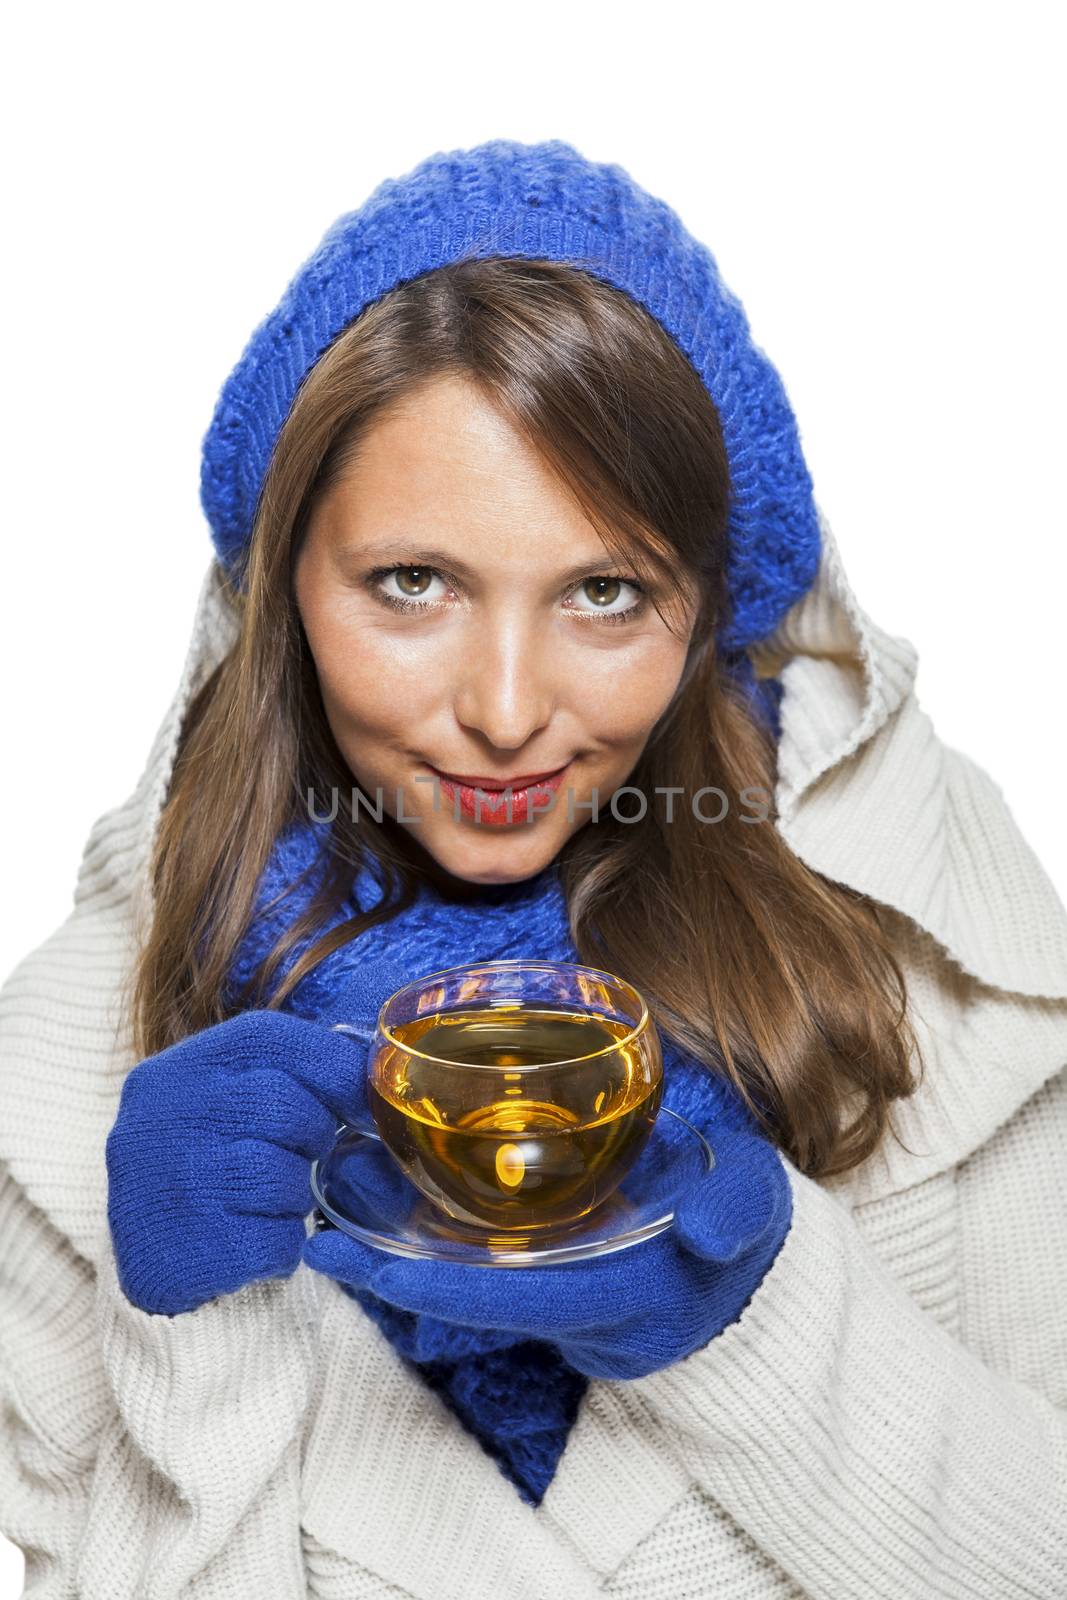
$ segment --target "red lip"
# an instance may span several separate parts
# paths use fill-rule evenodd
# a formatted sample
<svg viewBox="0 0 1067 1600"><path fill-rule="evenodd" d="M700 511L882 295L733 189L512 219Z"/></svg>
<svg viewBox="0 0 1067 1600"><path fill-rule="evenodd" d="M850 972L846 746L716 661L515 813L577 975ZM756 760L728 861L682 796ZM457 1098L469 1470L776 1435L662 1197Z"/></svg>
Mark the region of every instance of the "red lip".
<svg viewBox="0 0 1067 1600"><path fill-rule="evenodd" d="M566 763L556 768L504 778L497 777L460 775L432 768L440 776L452 782L473 788L480 788L488 790L503 790L509 787L516 788L552 777L563 770Z"/></svg>
<svg viewBox="0 0 1067 1600"><path fill-rule="evenodd" d="M534 821L540 815L542 799L551 798L562 784L571 763L540 776L524 775L506 781L502 779L454 779L434 767L429 768L438 777L447 799L454 809L455 820L465 819L493 827L511 826Z"/></svg>

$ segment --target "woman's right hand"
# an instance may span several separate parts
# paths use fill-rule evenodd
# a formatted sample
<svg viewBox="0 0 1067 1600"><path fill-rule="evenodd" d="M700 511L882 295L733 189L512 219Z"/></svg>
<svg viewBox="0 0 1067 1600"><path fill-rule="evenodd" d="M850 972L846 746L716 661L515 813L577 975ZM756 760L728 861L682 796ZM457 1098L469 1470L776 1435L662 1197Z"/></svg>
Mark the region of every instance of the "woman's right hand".
<svg viewBox="0 0 1067 1600"><path fill-rule="evenodd" d="M290 1275L299 1264L306 1236L305 1219L315 1203L310 1184L310 1163L331 1148L339 1123L366 1117L366 1044L326 1025L274 1009L244 1012L179 1041L133 1067L123 1085L117 1117L107 1139L108 1217L121 1287L128 1300L147 1312L174 1316L256 1279Z"/></svg>

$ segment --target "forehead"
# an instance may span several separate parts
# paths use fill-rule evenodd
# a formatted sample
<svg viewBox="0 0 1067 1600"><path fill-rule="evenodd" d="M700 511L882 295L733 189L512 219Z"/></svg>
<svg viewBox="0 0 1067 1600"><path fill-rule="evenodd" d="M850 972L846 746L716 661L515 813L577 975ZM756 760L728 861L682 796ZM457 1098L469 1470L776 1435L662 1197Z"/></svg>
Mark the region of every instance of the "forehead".
<svg viewBox="0 0 1067 1600"><path fill-rule="evenodd" d="M396 402L364 430L345 469L320 505L324 530L339 541L366 550L399 540L440 541L461 535L464 547L516 563L560 560L567 555L597 558L608 554L604 541L577 501L540 454L471 382L445 377L431 382Z"/></svg>

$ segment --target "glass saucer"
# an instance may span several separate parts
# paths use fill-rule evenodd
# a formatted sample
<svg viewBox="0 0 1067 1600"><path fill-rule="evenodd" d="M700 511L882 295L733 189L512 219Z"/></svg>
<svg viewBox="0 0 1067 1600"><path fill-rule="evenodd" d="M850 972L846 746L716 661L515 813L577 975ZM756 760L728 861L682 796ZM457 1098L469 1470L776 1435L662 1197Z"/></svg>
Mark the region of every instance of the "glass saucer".
<svg viewBox="0 0 1067 1600"><path fill-rule="evenodd" d="M644 1149L616 1191L577 1222L533 1231L480 1228L452 1219L421 1194L405 1175L373 1127L357 1123L340 1125L334 1148L311 1165L311 1188L323 1216L350 1236L394 1254L497 1267L553 1264L603 1255L632 1246L667 1229L673 1220L675 1202L713 1168L715 1157L703 1135L686 1119L662 1105Z"/></svg>

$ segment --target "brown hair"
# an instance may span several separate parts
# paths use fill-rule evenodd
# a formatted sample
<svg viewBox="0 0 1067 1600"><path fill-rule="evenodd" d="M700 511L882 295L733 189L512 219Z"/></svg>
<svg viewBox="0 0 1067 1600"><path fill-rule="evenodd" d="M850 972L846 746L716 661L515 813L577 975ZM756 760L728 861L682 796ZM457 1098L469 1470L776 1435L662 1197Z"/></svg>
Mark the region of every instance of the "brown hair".
<svg viewBox="0 0 1067 1600"><path fill-rule="evenodd" d="M728 1075L770 1136L800 1169L817 1178L849 1170L877 1147L888 1127L890 1101L913 1093L912 1062L922 1066L907 1011L905 983L875 902L803 865L769 819L754 824L741 795L760 788L773 805L776 745L715 649L715 631L729 614L725 567L730 478L718 411L690 362L656 320L630 297L577 266L530 258L464 259L394 287L344 328L304 377L273 452L245 561L245 592L218 573L227 599L240 615L239 637L190 704L153 852L154 919L133 974L132 1005L136 1050L142 1057L226 1017L225 980L252 913L257 884L280 829L307 812L307 795L350 790L354 782L329 729L293 591L292 568L317 500L340 477L373 419L417 384L447 373L471 377L558 474L612 551L701 602L681 683L627 782L651 797L657 786L718 787L726 796L725 815L713 826L676 804L671 825L651 802L641 820L621 822L603 811L569 838L557 858L580 959L628 978L647 996L661 1028L710 1069ZM309 906L270 952L237 1003L278 1006L325 954L406 906L432 872L399 823L337 808L325 877ZM276 987L270 986L286 953L341 906L364 856L367 827L387 885L382 903L315 940Z"/></svg>

